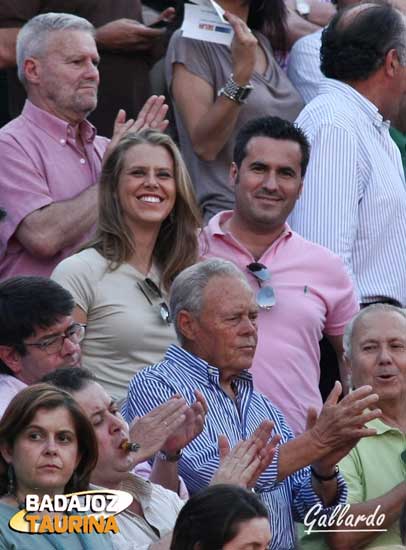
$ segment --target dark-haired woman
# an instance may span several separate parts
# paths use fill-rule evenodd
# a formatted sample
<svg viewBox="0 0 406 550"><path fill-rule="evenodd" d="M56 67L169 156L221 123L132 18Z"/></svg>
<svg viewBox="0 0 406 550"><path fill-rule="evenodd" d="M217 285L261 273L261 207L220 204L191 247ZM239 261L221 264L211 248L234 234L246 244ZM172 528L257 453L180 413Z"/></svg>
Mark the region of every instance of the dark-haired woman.
<svg viewBox="0 0 406 550"><path fill-rule="evenodd" d="M174 530L170 550L242 550L253 547L257 550L267 550L271 537L267 510L259 499L252 493L243 488L231 485L215 485L202 490L192 496L182 509L178 517Z"/></svg>
<svg viewBox="0 0 406 550"><path fill-rule="evenodd" d="M262 32L271 33L276 27L283 28L285 13L284 0L218 0L219 4L226 10L226 16L235 33L231 47L224 45L182 37L180 29L171 38L166 57L166 68L167 80L173 100L182 153L192 177L197 193L198 200L203 209L206 222L213 214L233 207L233 191L228 181L228 172L231 162L234 137L243 124L253 118L266 115L277 115L290 121L294 121L303 106L302 99L275 60L270 42ZM182 16L184 1L177 7L177 13Z"/></svg>
<svg viewBox="0 0 406 550"><path fill-rule="evenodd" d="M8 406L0 422L0 550L21 550L27 548L31 550L77 550L103 550L112 548L108 535L98 534L56 533L31 534L15 531L10 528L8 522L19 510L25 508L25 496L34 494L41 498L45 495L52 497L57 494L69 493L88 489L89 476L97 461L97 442L90 422L70 394L46 384L37 384L23 390L15 396Z"/></svg>

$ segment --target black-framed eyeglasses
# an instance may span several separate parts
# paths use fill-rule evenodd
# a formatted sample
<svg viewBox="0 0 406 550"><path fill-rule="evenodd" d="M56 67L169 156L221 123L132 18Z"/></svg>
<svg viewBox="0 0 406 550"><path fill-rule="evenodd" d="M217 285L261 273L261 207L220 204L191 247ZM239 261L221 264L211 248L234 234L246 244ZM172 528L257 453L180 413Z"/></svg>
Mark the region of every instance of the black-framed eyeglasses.
<svg viewBox="0 0 406 550"><path fill-rule="evenodd" d="M24 343L25 346L35 347L50 355L58 353L62 350L65 339L69 339L72 343L79 344L83 339L85 335L86 324L74 323L63 333L48 337L43 338L41 341L28 343Z"/></svg>
<svg viewBox="0 0 406 550"><path fill-rule="evenodd" d="M145 297L150 305L154 306L149 294L161 301L159 303L159 309L160 315L163 321L170 325L172 322L172 320L169 308L163 298L162 292L153 280L149 278L145 278L143 283L137 282L138 287Z"/></svg>
<svg viewBox="0 0 406 550"><path fill-rule="evenodd" d="M262 309L270 310L274 306L276 302L276 298L274 290L271 285L262 286L262 284L270 280L271 278L271 274L268 268L264 264L257 262L253 262L246 266L248 271L255 277L260 288L256 295L256 301L258 306Z"/></svg>

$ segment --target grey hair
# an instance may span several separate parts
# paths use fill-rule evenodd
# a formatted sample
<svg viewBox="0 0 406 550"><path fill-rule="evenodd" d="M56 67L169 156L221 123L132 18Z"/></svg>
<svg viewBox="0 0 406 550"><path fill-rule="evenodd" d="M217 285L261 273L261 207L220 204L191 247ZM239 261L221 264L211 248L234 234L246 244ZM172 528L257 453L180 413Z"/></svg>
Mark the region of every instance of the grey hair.
<svg viewBox="0 0 406 550"><path fill-rule="evenodd" d="M179 341L183 343L183 336L178 325L178 314L181 310L185 310L197 316L201 313L203 306L203 293L211 278L216 277L232 277L238 279L245 284L251 292L251 288L244 274L232 262L224 260L218 258L214 258L197 263L183 270L174 280L171 287L170 296L170 309Z"/></svg>
<svg viewBox="0 0 406 550"><path fill-rule="evenodd" d="M354 317L347 325L344 332L343 339L343 344L345 356L350 359L352 355L352 344L353 334L357 324L361 320L368 315L381 312L388 312L397 313L406 320L406 313L405 309L388 304L384 303L376 303L378 304L373 304L359 311Z"/></svg>
<svg viewBox="0 0 406 550"><path fill-rule="evenodd" d="M52 32L67 30L88 32L95 38L95 28L90 22L83 18L72 14L48 12L50 13L41 14L32 18L22 27L17 36L16 51L17 71L19 80L26 87L26 81L24 73L24 64L27 58L34 57L41 57L44 53L46 49L49 36Z"/></svg>

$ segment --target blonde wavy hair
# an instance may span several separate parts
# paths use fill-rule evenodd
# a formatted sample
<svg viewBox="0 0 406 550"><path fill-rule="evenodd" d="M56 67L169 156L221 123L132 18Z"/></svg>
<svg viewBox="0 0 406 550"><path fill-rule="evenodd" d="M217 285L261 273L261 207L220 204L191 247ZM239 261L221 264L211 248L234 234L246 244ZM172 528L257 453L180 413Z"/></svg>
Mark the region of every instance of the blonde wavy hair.
<svg viewBox="0 0 406 550"><path fill-rule="evenodd" d="M135 250L131 232L125 221L119 200L117 190L127 151L141 144L147 144L164 147L173 158L176 190L176 198L174 207L171 213L162 223L154 249L153 257L161 273L161 283L167 291L173 280L182 270L196 262L198 258L198 243L197 238L198 230L201 226L201 216L189 174L179 150L173 140L165 134L152 130L145 130L138 133L129 133L121 139L104 164L100 178L99 195L99 215L95 238L83 248L95 248L109 263L109 269L113 271L130 258Z"/></svg>

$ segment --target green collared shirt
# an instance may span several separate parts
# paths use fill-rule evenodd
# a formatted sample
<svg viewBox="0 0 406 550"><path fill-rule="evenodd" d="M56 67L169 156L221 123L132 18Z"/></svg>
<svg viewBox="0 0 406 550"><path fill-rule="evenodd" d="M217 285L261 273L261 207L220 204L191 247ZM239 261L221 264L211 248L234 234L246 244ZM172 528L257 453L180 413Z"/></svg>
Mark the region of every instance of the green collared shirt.
<svg viewBox="0 0 406 550"><path fill-rule="evenodd" d="M347 484L349 493L348 502L354 504L378 498L406 479L406 467L401 458L401 454L406 448L406 435L396 428L389 426L379 419L375 419L366 425L370 428L375 428L377 432L376 436L362 438L344 459L339 464L340 471L343 475ZM369 549L383 547L390 545L399 545L401 541L398 521L396 522L386 532L379 535L363 548ZM316 534L306 535L300 530L302 549L317 550L327 549L323 534Z"/></svg>

